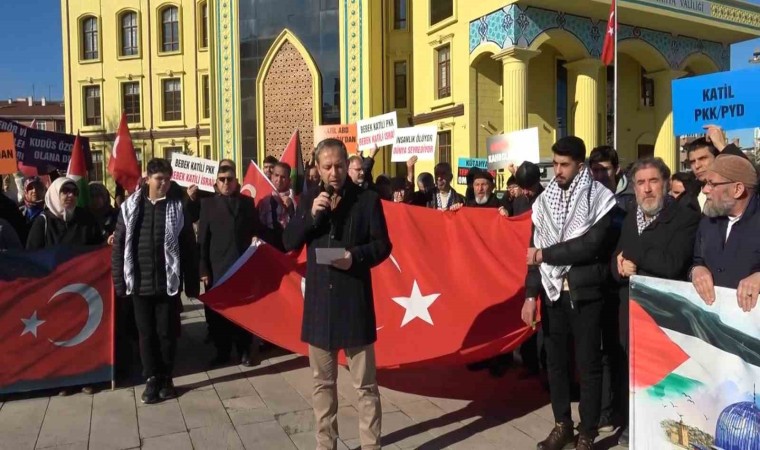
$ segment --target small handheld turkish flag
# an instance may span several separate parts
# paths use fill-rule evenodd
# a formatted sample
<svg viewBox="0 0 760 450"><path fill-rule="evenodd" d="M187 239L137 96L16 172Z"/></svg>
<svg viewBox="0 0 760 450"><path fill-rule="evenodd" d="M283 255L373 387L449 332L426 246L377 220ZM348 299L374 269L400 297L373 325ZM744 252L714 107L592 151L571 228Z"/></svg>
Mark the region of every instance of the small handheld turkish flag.
<svg viewBox="0 0 760 450"><path fill-rule="evenodd" d="M110 272L110 247L93 249L56 248L34 252L0 252L0 358L0 394L108 381L113 377L113 301Z"/></svg>
<svg viewBox="0 0 760 450"><path fill-rule="evenodd" d="M253 161L251 161L244 178L242 187L241 188L241 194L245 195L254 199L254 203L257 204L262 199L276 191L274 186L269 179Z"/></svg>
<svg viewBox="0 0 760 450"><path fill-rule="evenodd" d="M609 18L608 20L601 57L603 64L610 65L614 60L615 47L617 35L617 19L615 11L616 11L616 0L612 0Z"/></svg>
<svg viewBox="0 0 760 450"><path fill-rule="evenodd" d="M134 192L138 184L141 177L141 172L140 168L133 145L127 123L126 115L124 112L122 115L112 153L109 159L108 166L108 171L119 184L129 192Z"/></svg>
<svg viewBox="0 0 760 450"><path fill-rule="evenodd" d="M520 314L524 299L524 283L527 270L525 259L531 228L530 214L506 219L493 210L463 208L455 213L384 202L383 207L394 248L390 257L371 272L377 327L376 355L378 367L421 365L462 364L487 358L514 349L534 332L521 319ZM304 355L307 347L300 339L304 297L305 252L297 260L266 245L252 247L213 289L201 297L202 301L228 318L269 341Z"/></svg>

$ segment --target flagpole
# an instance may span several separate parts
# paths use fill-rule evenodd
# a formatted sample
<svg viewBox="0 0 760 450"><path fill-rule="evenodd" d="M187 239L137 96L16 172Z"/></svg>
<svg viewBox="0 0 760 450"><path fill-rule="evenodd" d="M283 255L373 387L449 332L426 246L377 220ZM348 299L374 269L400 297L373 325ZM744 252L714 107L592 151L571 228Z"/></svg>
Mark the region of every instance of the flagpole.
<svg viewBox="0 0 760 450"><path fill-rule="evenodd" d="M614 74L613 103L613 113L614 117L613 124L613 148L617 151L619 151L618 146L618 24L619 26L618 17L617 0L613 0L614 4L614 64L613 68Z"/></svg>

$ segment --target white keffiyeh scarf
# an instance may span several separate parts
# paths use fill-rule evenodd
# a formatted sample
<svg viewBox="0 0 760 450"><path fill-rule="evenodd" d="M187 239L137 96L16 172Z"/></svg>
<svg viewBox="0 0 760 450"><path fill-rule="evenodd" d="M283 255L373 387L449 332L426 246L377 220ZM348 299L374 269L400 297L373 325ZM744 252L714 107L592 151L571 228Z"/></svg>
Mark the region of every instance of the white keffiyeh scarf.
<svg viewBox="0 0 760 450"><path fill-rule="evenodd" d="M541 249L582 236L616 205L614 194L610 190L598 182L594 181L589 170L585 166L575 178L568 189L563 191L554 179L537 199L533 207L534 243L536 247ZM555 301L559 298L565 277L572 266L553 266L543 262L539 268L543 285L550 300Z"/></svg>
<svg viewBox="0 0 760 450"><path fill-rule="evenodd" d="M184 218L181 200L171 199L166 199L165 235L164 241L167 287L167 295L172 296L177 295L179 291L181 266L180 264L179 235L184 226ZM134 263L133 240L137 222L139 202L142 197L141 189L137 189L122 205L121 212L126 227L125 246L124 277L128 295L133 292L134 284Z"/></svg>

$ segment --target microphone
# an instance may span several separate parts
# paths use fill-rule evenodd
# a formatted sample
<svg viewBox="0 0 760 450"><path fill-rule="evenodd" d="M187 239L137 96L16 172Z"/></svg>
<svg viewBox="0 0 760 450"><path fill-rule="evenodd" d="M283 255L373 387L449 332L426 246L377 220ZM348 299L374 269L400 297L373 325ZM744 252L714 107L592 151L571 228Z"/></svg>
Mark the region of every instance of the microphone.
<svg viewBox="0 0 760 450"><path fill-rule="evenodd" d="M315 220L315 224L320 224L326 217L331 209L326 209L317 213ZM322 185L323 191L321 192L326 192L330 198L335 194L335 187L329 184L326 186Z"/></svg>

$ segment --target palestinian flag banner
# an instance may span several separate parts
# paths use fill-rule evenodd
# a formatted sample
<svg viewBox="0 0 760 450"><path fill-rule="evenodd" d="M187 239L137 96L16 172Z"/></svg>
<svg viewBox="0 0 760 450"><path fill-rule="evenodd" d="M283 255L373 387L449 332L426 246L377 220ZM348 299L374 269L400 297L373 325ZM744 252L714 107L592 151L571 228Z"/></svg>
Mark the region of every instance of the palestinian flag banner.
<svg viewBox="0 0 760 450"><path fill-rule="evenodd" d="M690 283L679 282L645 277L633 277L630 286L630 449L713 449L760 450L760 397L755 396L756 388L760 388L760 307L746 314L738 306L735 289L716 288L716 302L710 307L702 301Z"/></svg>

